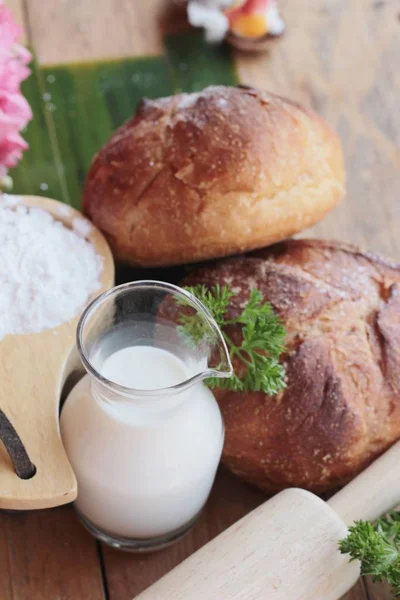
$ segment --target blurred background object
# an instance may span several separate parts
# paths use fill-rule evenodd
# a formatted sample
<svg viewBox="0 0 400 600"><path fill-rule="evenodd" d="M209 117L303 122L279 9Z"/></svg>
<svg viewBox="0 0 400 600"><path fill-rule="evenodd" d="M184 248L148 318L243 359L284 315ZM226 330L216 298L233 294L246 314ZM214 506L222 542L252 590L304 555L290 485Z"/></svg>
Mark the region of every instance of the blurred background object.
<svg viewBox="0 0 400 600"><path fill-rule="evenodd" d="M276 0L189 0L187 6L188 20L193 26L205 28L205 39L209 42L221 42L225 37L230 44L238 48L251 52L267 50L270 40L282 35L286 27L278 9L278 4Z"/></svg>

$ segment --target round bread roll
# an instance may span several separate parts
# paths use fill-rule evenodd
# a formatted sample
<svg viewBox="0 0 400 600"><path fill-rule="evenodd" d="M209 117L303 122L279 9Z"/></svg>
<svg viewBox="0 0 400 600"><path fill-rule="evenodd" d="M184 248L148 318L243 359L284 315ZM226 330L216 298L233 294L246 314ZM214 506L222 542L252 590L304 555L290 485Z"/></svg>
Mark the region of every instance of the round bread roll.
<svg viewBox="0 0 400 600"><path fill-rule="evenodd" d="M287 375L287 388L276 397L269 397L262 393L214 390L224 417L226 434L222 461L229 469L246 481L268 492L273 492L289 486L298 486L316 492L322 492L347 482L400 437L400 266L339 243L319 241L291 240L250 256L227 260L196 270L186 279L185 284L203 283L208 287L227 284L238 294L231 301L230 312L237 313L248 297L250 288L256 286L279 314L287 329L287 353L283 358Z"/></svg>
<svg viewBox="0 0 400 600"><path fill-rule="evenodd" d="M344 174L341 147L337 137L320 117L296 104L274 95L248 88L208 87L200 93L182 94L166 98L142 101L135 116L117 131L95 157L86 181L82 209L105 234L117 259L137 266L161 266L198 261L228 255L261 247L285 238L319 221L342 197L344 190Z"/></svg>

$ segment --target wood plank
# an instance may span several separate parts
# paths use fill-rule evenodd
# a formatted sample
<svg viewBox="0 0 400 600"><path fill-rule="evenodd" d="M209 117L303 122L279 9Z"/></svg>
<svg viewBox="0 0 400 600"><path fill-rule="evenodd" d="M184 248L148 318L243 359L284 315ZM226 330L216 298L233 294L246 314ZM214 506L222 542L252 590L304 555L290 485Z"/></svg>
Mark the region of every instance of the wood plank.
<svg viewBox="0 0 400 600"><path fill-rule="evenodd" d="M361 578L357 583L352 589L351 591L341 598L341 600L369 600L364 581Z"/></svg>
<svg viewBox="0 0 400 600"><path fill-rule="evenodd" d="M40 64L47 65L61 64L79 61L89 61L103 59L161 54L163 48L161 30L156 26L166 5L166 0L155 0L143 2L132 1L104 0L95 3L91 0L81 0L73 2L65 2L65 0L54 0L48 3L41 0L30 0L27 4L32 41Z"/></svg>
<svg viewBox="0 0 400 600"><path fill-rule="evenodd" d="M376 98L386 103L395 101L386 84L377 77L388 59L394 74L399 47L394 37L395 32L393 14L385 7L382 21L373 28L373 35L366 35L374 14L366 10L365 4L355 1L351 2L349 22L345 20L347 8L345 2L330 3L314 0L312 7L305 1L297 3L283 2L283 8L289 23L289 32L284 41L268 56L256 58L237 54L236 59L241 80L250 85L261 85L305 103L324 115L339 131L343 140L349 174L349 199L322 224L313 230L310 234L339 238L367 245L373 249L399 256L400 249L392 232L388 231L388 222L394 218L396 184L400 183L398 171L398 152L391 138L400 121L388 133L382 132L375 118ZM115 600L136 594L178 563L197 548L199 536L206 541L231 523L226 516L227 504L212 506L212 500L202 520L188 537L176 546L160 554L139 559L131 556L119 558L116 552L105 549L105 560L111 600ZM218 481L212 497L216 498L225 491L230 501L234 498L252 508L262 499L247 503L248 488L232 480L228 482L226 473ZM360 581L342 600L366 600L368 596L364 582ZM374 600L390 598L382 595L382 587L374 586ZM241 503L235 518L240 518L245 512ZM391 42L395 47L387 55ZM358 82L349 89L349 81ZM344 65L343 57L348 55L349 59ZM384 40L384 30L389 38ZM360 52L358 36L362 43ZM376 169L372 178L371 168Z"/></svg>
<svg viewBox="0 0 400 600"><path fill-rule="evenodd" d="M101 571L95 542L79 523L70 506L57 509L19 513L0 513L0 528L2 541L0 545L0 564L1 600L105 600Z"/></svg>
<svg viewBox="0 0 400 600"><path fill-rule="evenodd" d="M394 596L389 587L386 583L372 583L371 578L366 578L366 588L369 600L394 600Z"/></svg>
<svg viewBox="0 0 400 600"><path fill-rule="evenodd" d="M281 0L282 9L288 24L287 32L282 40L274 45L270 53L261 57L254 57L236 53L236 61L241 80L246 84L264 87L279 94L286 95L311 107L325 117L341 135L344 146L348 178L348 195L346 201L313 230L300 234L336 238L354 242L396 258L400 258L400 246L397 233L400 226L400 205L398 201L398 190L400 186L400 116L398 110L400 75L398 67L400 62L399 1L367 2L363 0L300 0L296 2Z"/></svg>
<svg viewBox="0 0 400 600"><path fill-rule="evenodd" d="M344 144L349 178L349 196L347 201L309 234L350 240L398 257L400 249L396 239L397 227L400 223L400 208L396 193L400 182L399 163L400 120L397 113L399 78L398 2L376 2L361 0L280 0L288 23L288 33L269 56L254 58L237 55L236 60L242 82L263 86L308 104L322 114L339 130ZM69 598L75 600L104 598L95 543L87 537L70 512L60 510L23 516L23 525L15 525L12 515L0 515L0 530L9 545L0 544L0 574L4 599ZM148 0L144 3L101 0L94 11L91 0L77 2L28 0L29 22L36 51L42 64L162 53L163 47L160 31L153 23L169 0ZM140 557L104 549L110 600L126 600L133 597L192 552L264 500L263 495L243 485L222 470L203 517L194 530L176 546L158 554ZM367 583L370 600L389 600L390 596L385 587ZM367 600L365 585L360 582L343 600ZM60 549L66 542L70 544L68 551ZM69 581L64 580L64 561ZM92 576L95 585L87 585Z"/></svg>

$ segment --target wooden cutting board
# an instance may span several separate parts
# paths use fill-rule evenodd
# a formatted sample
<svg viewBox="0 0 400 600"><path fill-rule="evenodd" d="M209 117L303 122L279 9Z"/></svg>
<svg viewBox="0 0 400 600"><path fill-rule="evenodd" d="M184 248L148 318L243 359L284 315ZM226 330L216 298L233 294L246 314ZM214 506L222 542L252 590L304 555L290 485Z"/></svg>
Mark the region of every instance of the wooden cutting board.
<svg viewBox="0 0 400 600"><path fill-rule="evenodd" d="M28 40L37 55L33 76L24 86L35 111L35 119L26 133L32 147L15 174L16 192L47 194L79 207L81 185L92 155L116 126L129 116L140 97L197 89L211 83L243 83L262 86L313 107L337 129L343 141L348 174L348 199L309 234L351 241L399 259L400 205L397 198L400 187L400 116L398 110L400 95L400 43L399 0L279 0L289 29L270 55L251 57L203 46L200 35L183 31L180 23L167 15L171 0L97 0L64 1L9 0L25 24ZM0 515L0 575L4 600L36 600L62 598L97 600L129 600L196 549L262 502L265 497L221 470L208 506L199 524L185 540L168 550L149 557L128 556L97 545L81 528L68 508L20 516ZM387 589L361 581L345 600L390 600ZM145 275L178 281L182 271L154 271ZM126 269L120 276L127 280L143 275Z"/></svg>
<svg viewBox="0 0 400 600"><path fill-rule="evenodd" d="M7 447L8 455L4 446L0 446L0 508L19 510L48 508L74 501L77 495L77 482L62 444L58 419L62 387L69 377L82 370L75 346L77 324L83 307L72 319L55 327L31 334L17 335L8 335L0 341L1 408L7 420L7 427L15 430L22 446L14 443ZM102 263L99 287L94 296L111 288L114 283L114 261L109 247L103 235L85 219L81 213L71 208L65 212L65 205L51 199L35 196L14 196L17 205L45 210L66 227L72 228L77 219L89 228L87 239L93 246Z"/></svg>

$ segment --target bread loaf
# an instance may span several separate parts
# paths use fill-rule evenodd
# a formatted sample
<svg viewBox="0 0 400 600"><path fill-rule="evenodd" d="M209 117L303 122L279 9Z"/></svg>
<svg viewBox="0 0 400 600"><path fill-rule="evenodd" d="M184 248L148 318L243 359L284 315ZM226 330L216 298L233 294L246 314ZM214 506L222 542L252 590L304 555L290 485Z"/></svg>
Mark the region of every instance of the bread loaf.
<svg viewBox="0 0 400 600"><path fill-rule="evenodd" d="M215 390L225 423L226 433L223 461L231 470L245 480L268 492L279 490L288 486L299 486L319 493L345 483L400 437L400 266L342 244L321 241L291 240L252 255L223 261L194 271L186 280L185 284L203 283L208 286L229 284L238 295L231 300L230 312L238 312L248 296L250 288L256 286L279 314L287 329L287 353L283 359L287 372L287 389L276 397L268 397L262 393Z"/></svg>
<svg viewBox="0 0 400 600"><path fill-rule="evenodd" d="M341 147L337 137L319 116L286 99L250 88L220 87L208 87L200 93L182 94L156 100L143 100L133 118L117 131L95 157L86 181L82 208L108 238L116 258L132 265L153 266L177 264L224 256L265 246L289 236L319 221L342 197L344 190L344 174Z"/></svg>

